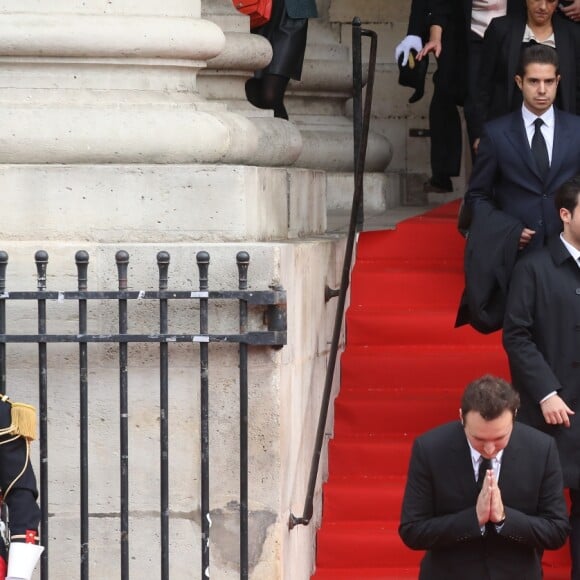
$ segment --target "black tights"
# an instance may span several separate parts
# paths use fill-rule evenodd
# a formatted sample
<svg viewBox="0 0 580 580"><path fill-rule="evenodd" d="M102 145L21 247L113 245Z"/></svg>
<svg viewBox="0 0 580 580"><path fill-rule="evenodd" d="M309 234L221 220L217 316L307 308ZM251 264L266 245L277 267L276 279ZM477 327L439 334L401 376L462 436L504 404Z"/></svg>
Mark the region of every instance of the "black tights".
<svg viewBox="0 0 580 580"><path fill-rule="evenodd" d="M288 115L283 102L286 89L290 78L274 74L265 74L260 78L252 78L247 81L245 87L247 99L253 105L262 109L273 109L275 117L288 119Z"/></svg>

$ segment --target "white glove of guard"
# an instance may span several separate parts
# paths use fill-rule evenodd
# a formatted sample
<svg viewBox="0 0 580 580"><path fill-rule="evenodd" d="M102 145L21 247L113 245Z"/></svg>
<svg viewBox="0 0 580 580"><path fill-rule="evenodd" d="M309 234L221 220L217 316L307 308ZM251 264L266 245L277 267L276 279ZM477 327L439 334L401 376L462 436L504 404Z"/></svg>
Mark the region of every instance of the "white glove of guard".
<svg viewBox="0 0 580 580"><path fill-rule="evenodd" d="M414 50L418 53L423 47L422 39L418 36L414 35L408 35L396 46L395 51L395 61L398 63L399 58L402 53L403 55L402 66L406 65L408 61L410 51Z"/></svg>
<svg viewBox="0 0 580 580"><path fill-rule="evenodd" d="M8 567L6 580L30 580L37 563L44 549L44 547L33 544L12 542L10 545L8 557Z"/></svg>

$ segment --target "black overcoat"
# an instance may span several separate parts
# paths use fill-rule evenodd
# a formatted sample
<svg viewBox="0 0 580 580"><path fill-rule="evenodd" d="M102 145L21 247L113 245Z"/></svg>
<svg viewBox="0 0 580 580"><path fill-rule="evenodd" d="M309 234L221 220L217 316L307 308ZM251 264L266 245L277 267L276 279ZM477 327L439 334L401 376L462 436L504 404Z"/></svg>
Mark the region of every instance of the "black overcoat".
<svg viewBox="0 0 580 580"><path fill-rule="evenodd" d="M517 418L554 436L559 450L566 487L580 489L580 407L578 400L580 393L580 269L557 235L548 240L547 246L520 259L514 269L510 285L503 331L503 343L509 358L512 381L521 396L521 407ZM565 402L576 414L571 419L571 427L546 425L538 402L555 389Z"/></svg>

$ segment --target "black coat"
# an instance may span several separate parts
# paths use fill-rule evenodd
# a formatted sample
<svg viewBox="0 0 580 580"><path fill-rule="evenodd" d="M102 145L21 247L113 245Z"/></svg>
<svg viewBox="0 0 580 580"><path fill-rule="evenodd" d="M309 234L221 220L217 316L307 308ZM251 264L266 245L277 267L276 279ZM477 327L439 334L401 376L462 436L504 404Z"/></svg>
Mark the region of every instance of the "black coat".
<svg viewBox="0 0 580 580"><path fill-rule="evenodd" d="M483 47L484 57L480 71L476 100L477 108L477 123L475 127L477 137L481 135L482 126L484 122L498 117L520 107L522 102L521 93L514 80L521 51L526 22L526 15L513 15L493 19L485 34ZM553 23L554 37L559 58L559 70L561 77L558 89L557 105L559 109L575 114L579 109L577 104L580 94L577 89L580 78L580 34L575 24L555 14L552 21Z"/></svg>
<svg viewBox="0 0 580 580"><path fill-rule="evenodd" d="M515 265L510 286L503 332L503 341L509 360L513 384L521 394L521 408L517 418L522 421L555 436L563 467L565 486L580 490L580 348L580 270L558 236L549 239L548 246L523 258ZM564 402L578 414L570 417L572 427L552 426L545 423L539 404L544 397L556 389Z"/></svg>
<svg viewBox="0 0 580 580"><path fill-rule="evenodd" d="M494 208L487 207L476 213L471 223L465 250L464 263L465 288L460 302L455 326L457 327L468 323L478 331L485 334L502 329L510 277L518 255L518 248L522 227L518 220Z"/></svg>
<svg viewBox="0 0 580 580"><path fill-rule="evenodd" d="M421 37L424 42L429 39L430 13L430 0L412 0L407 32L407 35L413 35Z"/></svg>
<svg viewBox="0 0 580 580"><path fill-rule="evenodd" d="M399 532L405 544L414 549L427 551L421 563L419 580L479 579L498 580L540 580L542 576L541 557L544 549L556 549L564 544L569 527L562 485L562 475L555 444L551 438L524 425L516 423L503 455L498 483L505 509L505 523L499 534L494 528L482 536L475 508L478 494L469 446L461 423L456 421L432 430L417 438L413 446L403 504Z"/></svg>

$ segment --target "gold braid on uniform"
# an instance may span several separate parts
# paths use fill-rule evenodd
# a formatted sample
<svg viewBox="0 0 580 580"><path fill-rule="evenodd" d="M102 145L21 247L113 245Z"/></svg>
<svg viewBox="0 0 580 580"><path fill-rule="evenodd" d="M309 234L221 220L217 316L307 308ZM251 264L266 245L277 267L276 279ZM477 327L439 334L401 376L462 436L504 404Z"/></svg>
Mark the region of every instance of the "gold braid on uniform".
<svg viewBox="0 0 580 580"><path fill-rule="evenodd" d="M16 440L21 437L26 441L26 456L24 464L20 472L7 487L2 494L4 500L15 484L23 474L28 466L30 461L30 442L36 438L36 410L33 406L23 403L12 402L6 395L0 395L0 402L11 404L11 422L10 426L0 430L0 437L11 435L13 436L0 442L0 446Z"/></svg>
<svg viewBox="0 0 580 580"><path fill-rule="evenodd" d="M29 441L36 439L36 408L28 404L10 401L6 395L0 395L0 401L5 402L11 405L11 424L10 426L0 430L0 437L6 435L22 436ZM8 441L2 441L0 444L6 443Z"/></svg>

